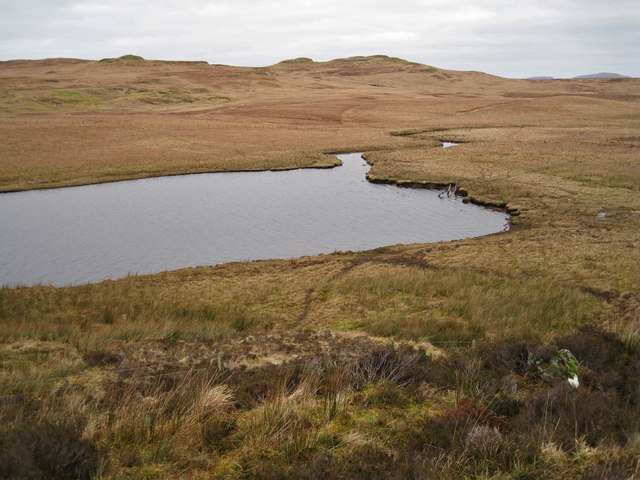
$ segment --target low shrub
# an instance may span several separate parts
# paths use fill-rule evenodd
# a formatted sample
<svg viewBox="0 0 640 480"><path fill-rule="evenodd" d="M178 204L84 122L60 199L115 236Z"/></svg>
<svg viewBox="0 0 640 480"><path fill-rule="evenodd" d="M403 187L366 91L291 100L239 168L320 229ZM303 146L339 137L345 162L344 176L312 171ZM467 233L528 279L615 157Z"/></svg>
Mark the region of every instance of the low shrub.
<svg viewBox="0 0 640 480"><path fill-rule="evenodd" d="M100 457L97 448L93 443L82 438L82 425L69 421L58 423L50 421L31 422L29 418L5 428L0 437L0 478L29 478L90 479L96 472L100 463Z"/></svg>

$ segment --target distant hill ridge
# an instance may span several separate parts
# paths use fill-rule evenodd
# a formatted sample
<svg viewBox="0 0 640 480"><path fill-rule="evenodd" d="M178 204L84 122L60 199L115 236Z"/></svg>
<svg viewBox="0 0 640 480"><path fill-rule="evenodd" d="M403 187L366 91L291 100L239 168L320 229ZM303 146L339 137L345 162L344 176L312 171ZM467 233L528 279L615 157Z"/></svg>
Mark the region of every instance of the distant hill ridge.
<svg viewBox="0 0 640 480"><path fill-rule="evenodd" d="M633 78L631 77L615 73L603 72L599 72L601 73L590 74L579 76L572 77L575 79L602 78Z"/></svg>
<svg viewBox="0 0 640 480"><path fill-rule="evenodd" d="M99 60L92 60L69 58L50 58L38 60L28 60L24 59L0 61L0 65L33 64L67 65L89 63L120 65L135 68L147 66L176 65L208 65L233 69L241 69L265 71L272 68L296 71L316 71L320 69L323 73L346 76L394 73L429 73L443 80L450 79L452 75L481 76L487 78L500 79L501 77L478 71L460 71L441 69L436 67L386 55L355 56L344 58L337 58L326 61L317 61L307 57L301 57L283 60L275 64L265 67L245 67L216 64L210 64L206 61L150 60L134 54L128 54L117 57L110 57ZM569 79L630 79L634 77L608 72L598 73L576 76ZM551 76L532 76L524 80L554 80L559 79Z"/></svg>
<svg viewBox="0 0 640 480"><path fill-rule="evenodd" d="M578 76L571 77L571 79L606 79L633 78L633 77L622 75L617 73L603 72L598 73L589 74ZM526 80L555 80L556 78L549 76L535 76L526 78Z"/></svg>

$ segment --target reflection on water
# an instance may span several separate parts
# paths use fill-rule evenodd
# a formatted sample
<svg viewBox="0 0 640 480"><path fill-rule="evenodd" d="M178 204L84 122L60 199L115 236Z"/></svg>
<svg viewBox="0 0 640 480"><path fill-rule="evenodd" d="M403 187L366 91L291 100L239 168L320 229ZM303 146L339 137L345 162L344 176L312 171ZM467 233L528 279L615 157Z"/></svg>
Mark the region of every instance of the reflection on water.
<svg viewBox="0 0 640 480"><path fill-rule="evenodd" d="M438 199L437 192L371 184L364 179L369 167L359 154L339 155L344 165L333 169L307 169L279 172L226 173L173 176L69 188L0 194L0 284L44 284L65 285L92 282L139 273L149 273L185 267L255 259L286 258L348 250L363 250L399 243L435 242L484 235L508 228L508 215L472 205L464 205L459 198Z"/></svg>

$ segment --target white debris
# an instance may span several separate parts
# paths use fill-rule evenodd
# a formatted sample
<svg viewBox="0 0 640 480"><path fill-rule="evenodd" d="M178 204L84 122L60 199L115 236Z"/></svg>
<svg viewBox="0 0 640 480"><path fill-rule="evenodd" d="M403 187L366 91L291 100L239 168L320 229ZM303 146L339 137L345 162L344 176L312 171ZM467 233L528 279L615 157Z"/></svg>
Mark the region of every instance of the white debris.
<svg viewBox="0 0 640 480"><path fill-rule="evenodd" d="M569 384L574 388L578 388L579 386L579 381L578 376L574 374L570 377L568 379Z"/></svg>

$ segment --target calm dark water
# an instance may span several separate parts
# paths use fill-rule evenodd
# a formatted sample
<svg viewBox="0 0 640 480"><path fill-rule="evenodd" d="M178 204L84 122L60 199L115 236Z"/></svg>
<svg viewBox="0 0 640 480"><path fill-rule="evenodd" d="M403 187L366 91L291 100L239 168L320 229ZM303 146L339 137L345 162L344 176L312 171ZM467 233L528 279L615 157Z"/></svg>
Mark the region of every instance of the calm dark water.
<svg viewBox="0 0 640 480"><path fill-rule="evenodd" d="M15 286L39 284L70 285L193 266L257 259L289 258L345 250L364 250L391 244L433 242L485 235L509 228L507 215L472 205L466 205L456 198L439 199L436 192L371 184L364 179L369 167L359 154L339 155L344 165L333 169L308 169L283 172L225 173L175 176L60 189L0 194L0 284Z"/></svg>

